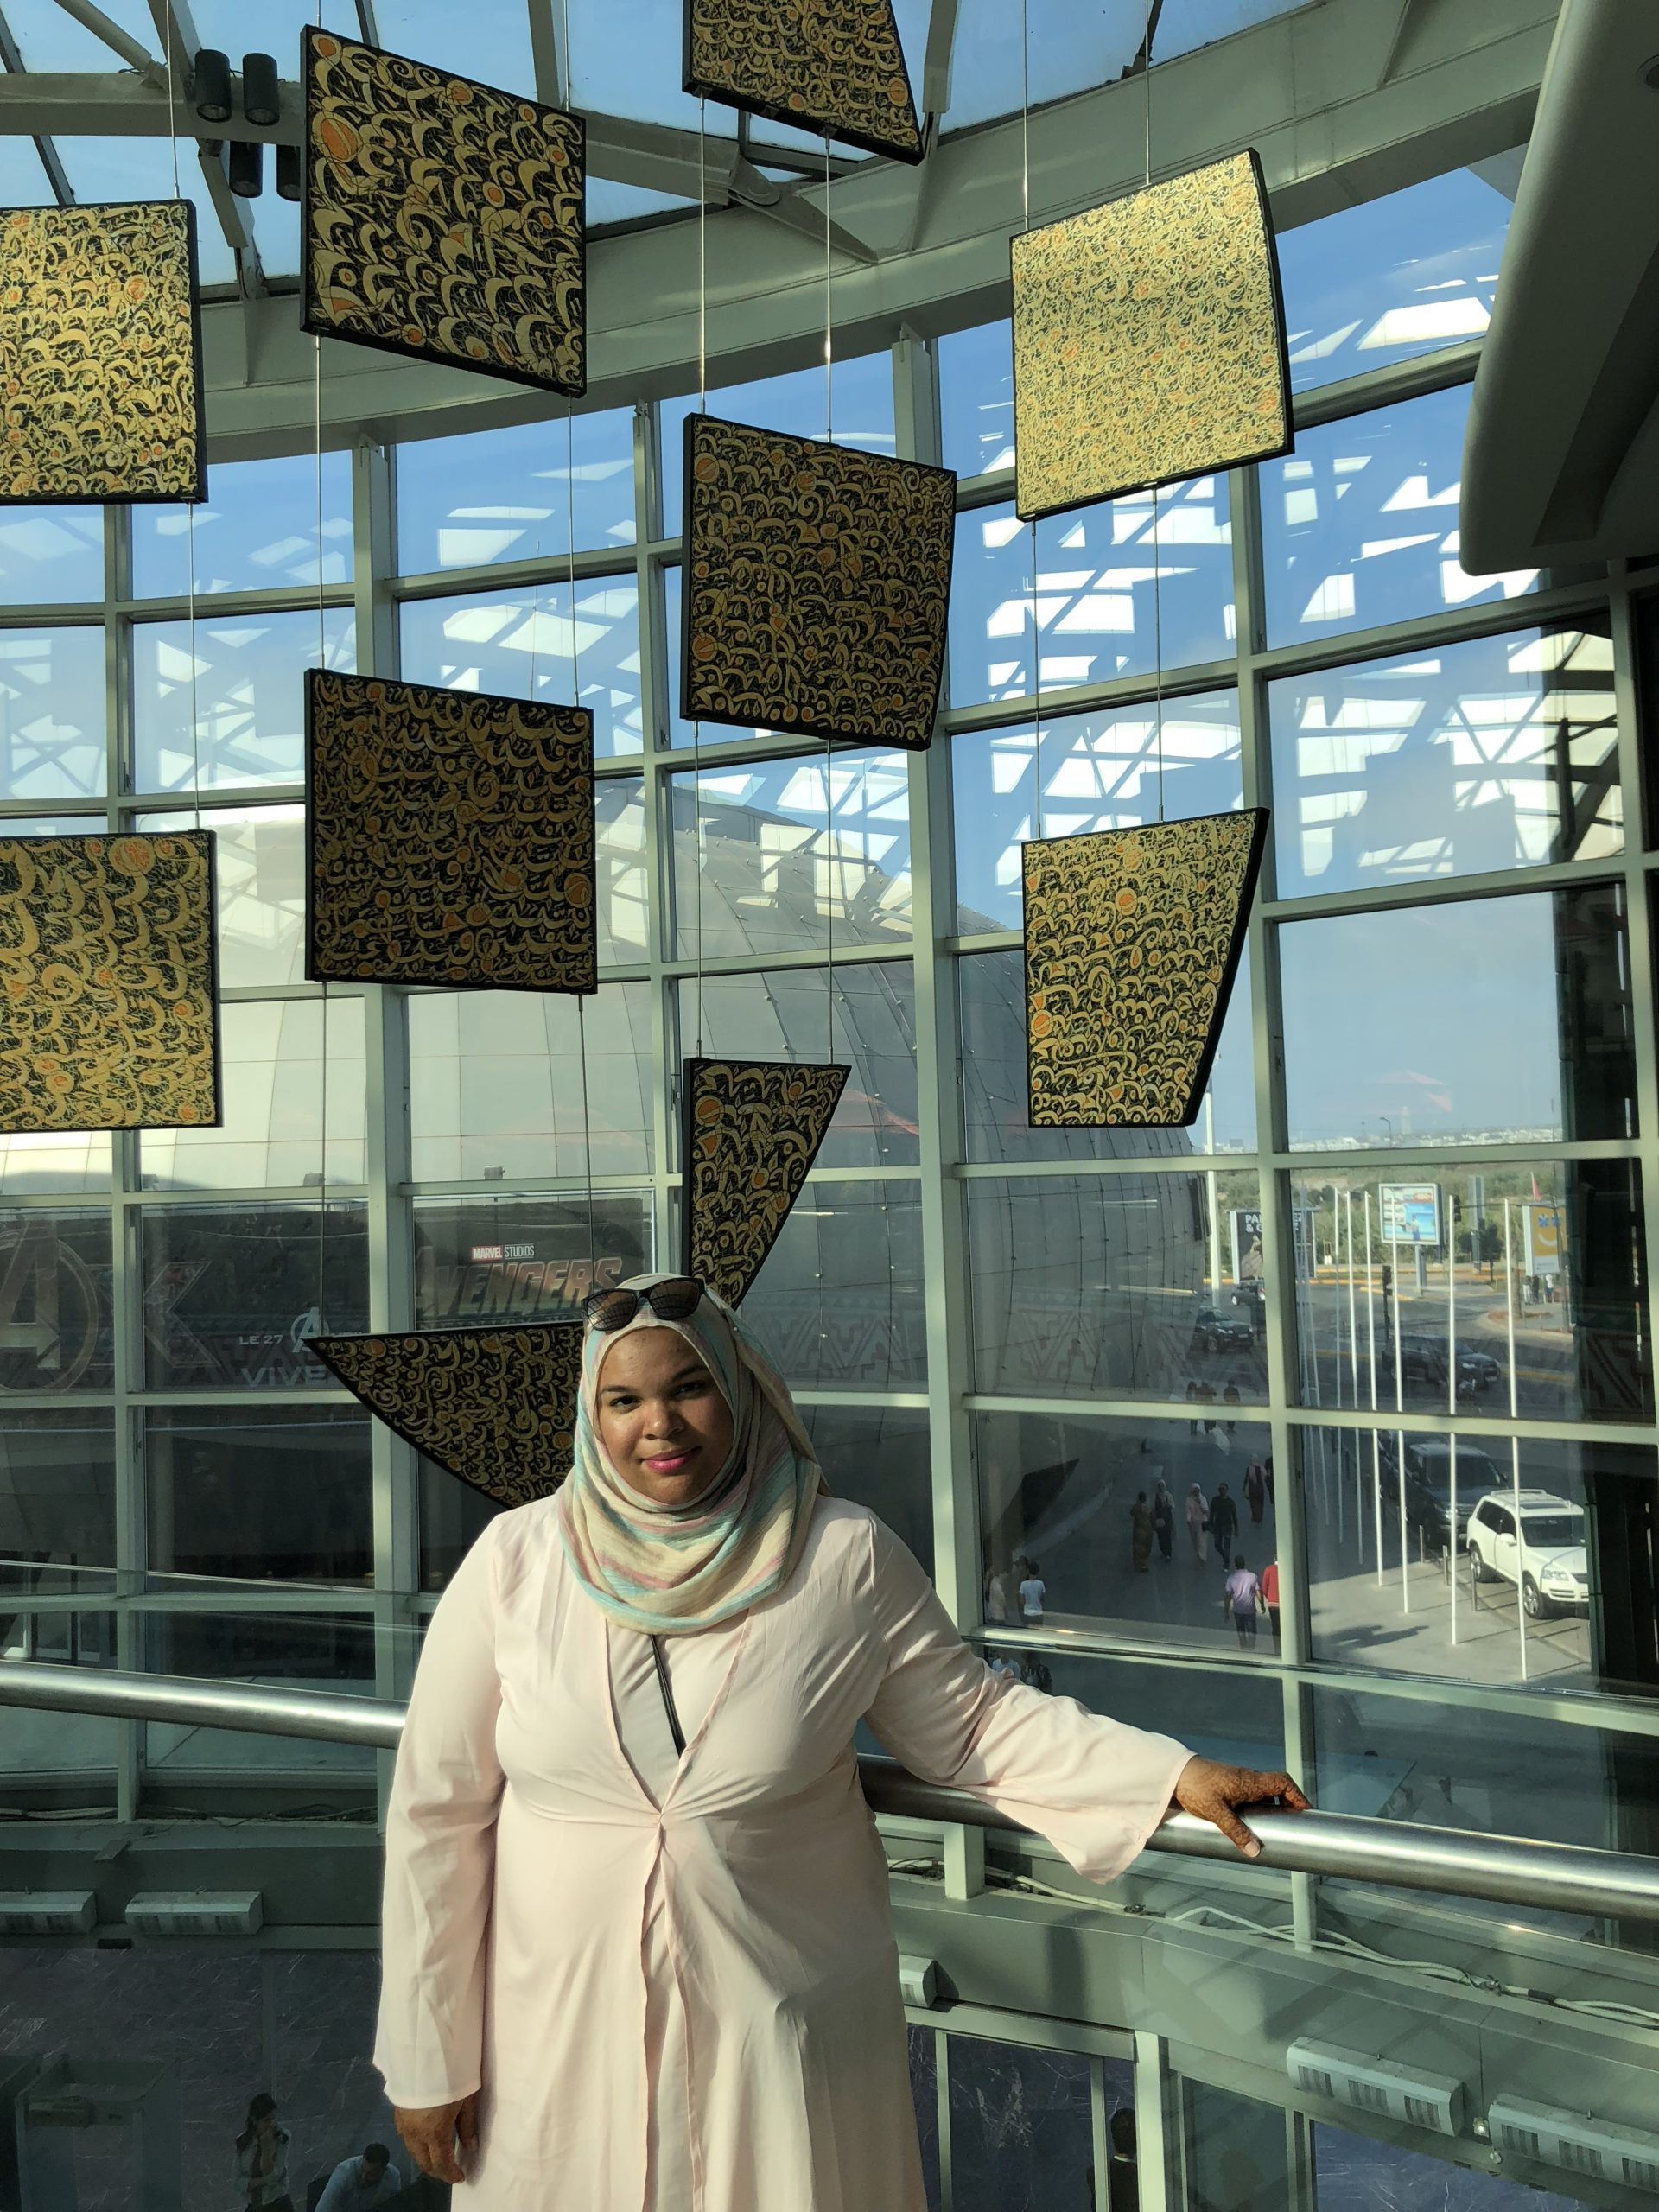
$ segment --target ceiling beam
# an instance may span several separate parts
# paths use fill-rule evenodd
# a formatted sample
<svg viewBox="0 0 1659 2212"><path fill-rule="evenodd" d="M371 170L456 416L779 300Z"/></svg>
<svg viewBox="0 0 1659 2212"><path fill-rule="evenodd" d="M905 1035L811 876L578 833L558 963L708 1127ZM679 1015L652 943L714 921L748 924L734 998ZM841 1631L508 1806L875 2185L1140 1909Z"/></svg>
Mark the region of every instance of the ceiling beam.
<svg viewBox="0 0 1659 2212"><path fill-rule="evenodd" d="M536 97L543 105L561 107L568 104L569 90L567 58L562 51L561 32L552 0L527 0Z"/></svg>
<svg viewBox="0 0 1659 2212"><path fill-rule="evenodd" d="M942 118L949 110L951 67L958 16L958 0L932 0L923 67L922 104L925 114Z"/></svg>
<svg viewBox="0 0 1659 2212"><path fill-rule="evenodd" d="M89 0L55 0L55 4L108 47L150 84L165 84L165 69L160 61L143 45Z"/></svg>
<svg viewBox="0 0 1659 2212"><path fill-rule="evenodd" d="M35 136L34 144L57 203L61 208L74 205L75 196L55 145L50 137ZM8 73L23 74L24 65L4 12L0 12L0 67Z"/></svg>

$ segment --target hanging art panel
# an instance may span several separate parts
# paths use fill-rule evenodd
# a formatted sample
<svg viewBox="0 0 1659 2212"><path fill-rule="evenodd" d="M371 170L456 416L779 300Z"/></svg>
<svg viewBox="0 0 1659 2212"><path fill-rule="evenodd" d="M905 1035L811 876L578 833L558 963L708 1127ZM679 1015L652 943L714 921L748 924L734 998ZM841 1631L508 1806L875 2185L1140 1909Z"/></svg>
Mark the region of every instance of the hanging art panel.
<svg viewBox="0 0 1659 2212"><path fill-rule="evenodd" d="M305 118L302 256L304 330L419 359L467 367L575 397L585 391L585 128L580 118L308 25L302 53Z"/></svg>
<svg viewBox="0 0 1659 2212"><path fill-rule="evenodd" d="M1269 817L1263 809L1027 842L1023 851L1029 1119L1034 1128L1187 1127L1198 1111L1236 972Z"/></svg>
<svg viewBox="0 0 1659 2212"><path fill-rule="evenodd" d="M0 285L7 329L3 438L0 440L0 503L200 501L207 496L195 212L189 201L177 200L0 211Z"/></svg>
<svg viewBox="0 0 1659 2212"><path fill-rule="evenodd" d="M683 1271L705 1281L734 1306L749 1290L786 1219L823 1141L850 1071L840 1065L693 1059L684 1064Z"/></svg>
<svg viewBox="0 0 1659 2212"><path fill-rule="evenodd" d="M588 710L314 669L307 674L308 975L316 979L591 994L598 985L593 719Z"/></svg>
<svg viewBox="0 0 1659 2212"><path fill-rule="evenodd" d="M686 0L683 82L687 92L912 164L922 162L925 150L891 0Z"/></svg>
<svg viewBox="0 0 1659 2212"><path fill-rule="evenodd" d="M550 1494L567 1475L572 1461L583 1330L580 1322L313 1338L308 1346L371 1412L435 1463L504 1507L523 1505Z"/></svg>
<svg viewBox="0 0 1659 2212"><path fill-rule="evenodd" d="M1012 242L1016 513L1028 519L1290 451L1292 443L1288 364L1276 252L1259 158L1248 151L1131 192L1103 206L1016 236Z"/></svg>
<svg viewBox="0 0 1659 2212"><path fill-rule="evenodd" d="M920 750L930 743L942 684L954 539L956 475L950 471L694 414L685 421L685 566L683 594L681 708L683 717Z"/></svg>
<svg viewBox="0 0 1659 2212"><path fill-rule="evenodd" d="M211 1127L221 1118L214 922L214 855L212 833L180 830L160 835L0 837L0 1129L6 1133Z"/></svg>

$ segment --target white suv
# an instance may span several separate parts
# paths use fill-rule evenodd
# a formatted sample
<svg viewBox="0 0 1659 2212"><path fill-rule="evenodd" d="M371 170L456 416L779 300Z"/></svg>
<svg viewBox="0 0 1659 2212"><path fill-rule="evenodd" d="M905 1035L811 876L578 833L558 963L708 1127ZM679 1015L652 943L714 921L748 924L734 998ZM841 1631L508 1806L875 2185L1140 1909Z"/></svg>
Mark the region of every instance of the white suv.
<svg viewBox="0 0 1659 2212"><path fill-rule="evenodd" d="M1589 1601L1584 1510L1568 1499L1539 1490L1497 1491L1482 1497L1468 1520L1466 1544L1471 1580L1478 1585L1493 1575L1519 1586L1523 1610L1532 1618L1548 1618L1562 1611L1587 1612Z"/></svg>

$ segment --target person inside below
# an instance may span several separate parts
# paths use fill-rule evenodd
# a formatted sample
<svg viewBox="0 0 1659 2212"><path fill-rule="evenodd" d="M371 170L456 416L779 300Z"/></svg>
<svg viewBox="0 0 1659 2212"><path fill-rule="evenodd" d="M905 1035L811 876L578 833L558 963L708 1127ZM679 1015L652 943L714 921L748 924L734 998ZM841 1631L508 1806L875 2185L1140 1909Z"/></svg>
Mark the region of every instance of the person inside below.
<svg viewBox="0 0 1659 2212"><path fill-rule="evenodd" d="M367 2212L367 2208L391 2199L402 2190L401 2177L386 2145L375 2142L366 2145L361 2154L343 2159L334 2168L316 2202L314 2212Z"/></svg>
<svg viewBox="0 0 1659 2212"><path fill-rule="evenodd" d="M1033 1827L1092 1880L1119 1875L1174 1805L1211 1820L1253 1857L1241 1805L1306 1802L1288 1776L1229 1766L993 1672L959 1637L918 1563L873 1512L828 1495L791 1395L735 1313L694 1278L645 1274L588 1300L573 1468L556 1495L496 1517L465 1558L430 1622L400 1748L387 1822L382 1994L375 2056L404 2140L423 2171L466 2187L469 2212L544 2212L548 2190L594 2212L919 2212L925 2205L885 1855L860 1786L852 1736L861 1718L905 1765Z"/></svg>

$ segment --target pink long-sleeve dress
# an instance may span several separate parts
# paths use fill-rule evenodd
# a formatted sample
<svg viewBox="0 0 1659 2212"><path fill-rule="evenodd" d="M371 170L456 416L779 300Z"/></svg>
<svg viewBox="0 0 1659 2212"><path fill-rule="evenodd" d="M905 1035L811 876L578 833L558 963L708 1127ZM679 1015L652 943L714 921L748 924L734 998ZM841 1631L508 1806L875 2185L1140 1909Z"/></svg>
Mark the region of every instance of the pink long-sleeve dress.
<svg viewBox="0 0 1659 2212"><path fill-rule="evenodd" d="M992 1674L961 1641L912 1554L864 1508L820 1497L800 1563L784 1589L727 1626L664 1640L687 1749L664 1746L647 1638L611 1626L568 1571L552 1498L498 1517L465 1560L430 1623L399 1755L387 1827L383 1988L376 2058L395 2105L429 2107L485 2088L480 2139L463 2200L469 2212L545 2212L554 2202L610 2212L916 2212L924 2207L885 1859L858 1782L851 1738L859 1717L917 1774L967 1789L1046 1834L1081 1873L1108 1880L1135 1857L1167 1807L1185 1749Z"/></svg>

